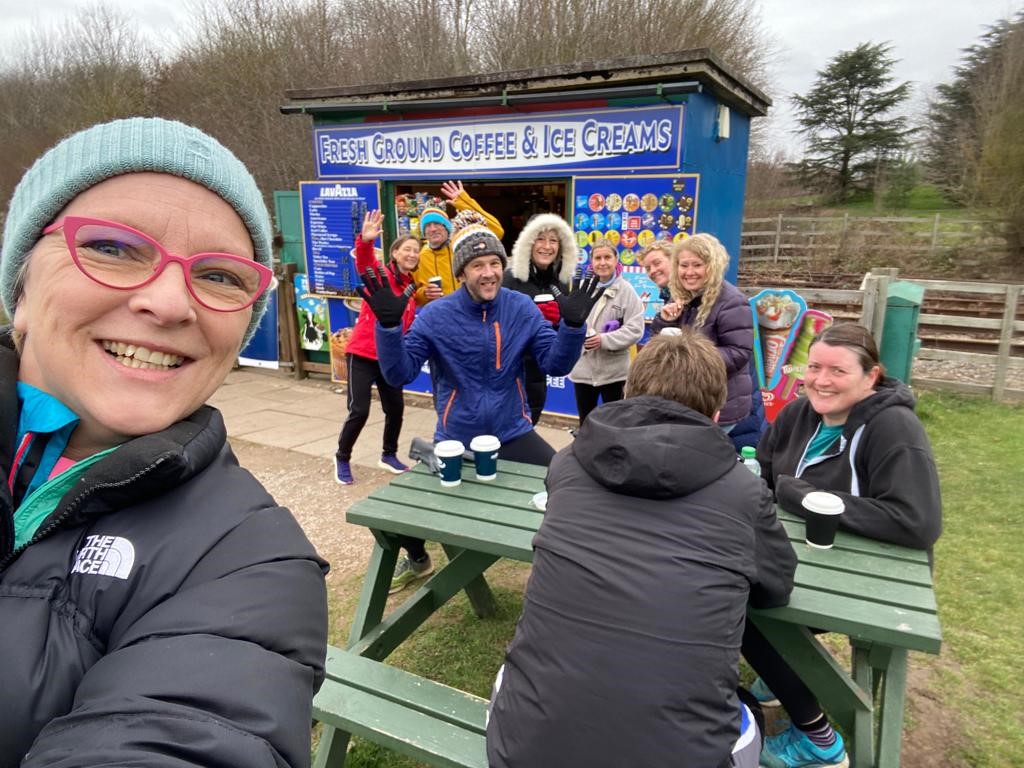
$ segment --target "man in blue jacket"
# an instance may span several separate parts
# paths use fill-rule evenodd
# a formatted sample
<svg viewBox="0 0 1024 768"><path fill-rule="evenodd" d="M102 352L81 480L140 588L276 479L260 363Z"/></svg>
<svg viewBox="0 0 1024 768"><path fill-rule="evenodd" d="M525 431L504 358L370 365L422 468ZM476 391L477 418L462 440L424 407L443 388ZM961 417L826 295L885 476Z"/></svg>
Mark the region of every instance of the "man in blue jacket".
<svg viewBox="0 0 1024 768"><path fill-rule="evenodd" d="M459 440L467 447L476 435L496 435L501 443L499 458L547 466L555 452L533 429L524 383L524 356L529 352L548 376L566 376L579 357L584 339L586 316L603 291L592 276L582 281L576 290L557 298L562 320L555 331L528 296L501 287L507 256L499 239L485 226L472 224L453 236L453 271L464 282L459 290L425 306L404 337L401 328L401 312L407 297L397 296L371 272L364 275L365 295L377 318L376 334L378 357L385 380L398 387L415 379L427 359L433 371L438 419L434 440ZM408 541L413 574L405 579L400 560L393 587L394 592L432 569L428 555Z"/></svg>

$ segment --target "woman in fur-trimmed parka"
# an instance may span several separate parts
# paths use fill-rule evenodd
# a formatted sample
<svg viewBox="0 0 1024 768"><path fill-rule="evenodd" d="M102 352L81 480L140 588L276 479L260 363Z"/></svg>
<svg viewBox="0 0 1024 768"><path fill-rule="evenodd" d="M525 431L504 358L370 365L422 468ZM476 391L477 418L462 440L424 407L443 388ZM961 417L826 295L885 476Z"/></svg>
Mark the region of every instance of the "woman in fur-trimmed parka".
<svg viewBox="0 0 1024 768"><path fill-rule="evenodd" d="M552 296L550 300L537 303L538 308L553 328L557 328L560 319L558 306L553 295L557 291L568 294L577 263L577 248L572 230L567 222L555 214L546 213L533 216L521 232L513 246L511 258L502 286L534 298L545 295ZM532 357L528 356L525 361L525 377L528 401L532 423L536 426L544 407L547 392L546 377Z"/></svg>
<svg viewBox="0 0 1024 768"><path fill-rule="evenodd" d="M326 647L326 567L292 516L235 460L220 413L206 405L257 328L272 283L270 222L258 187L237 158L208 135L183 124L154 118L133 118L95 126L66 138L37 161L20 181L8 208L0 264L0 295L13 327L0 329L0 758L0 768L86 768L102 766L282 768L309 765L312 698L323 678Z"/></svg>

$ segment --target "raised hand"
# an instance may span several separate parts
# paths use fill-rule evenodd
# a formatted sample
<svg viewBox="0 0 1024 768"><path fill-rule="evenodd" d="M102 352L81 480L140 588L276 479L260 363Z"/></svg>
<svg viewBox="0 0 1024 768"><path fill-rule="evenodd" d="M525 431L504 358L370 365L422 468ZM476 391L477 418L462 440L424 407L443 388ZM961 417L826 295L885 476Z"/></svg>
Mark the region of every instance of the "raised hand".
<svg viewBox="0 0 1024 768"><path fill-rule="evenodd" d="M361 296L369 305L381 326L385 328L391 328L400 325L409 299L415 289L411 283L399 296L394 293L382 269L378 265L367 270L361 276L364 285L358 289Z"/></svg>
<svg viewBox="0 0 1024 768"><path fill-rule="evenodd" d="M441 186L441 192L448 200L454 204L455 200L464 192L464 188L463 184L460 180L444 182Z"/></svg>
<svg viewBox="0 0 1024 768"><path fill-rule="evenodd" d="M360 235L363 242L372 244L380 235L382 231L382 214L380 210L374 209L365 214Z"/></svg>
<svg viewBox="0 0 1024 768"><path fill-rule="evenodd" d="M598 277L589 273L581 279L574 280L571 292L567 295L556 295L562 321L571 327L579 327L583 325L594 305L604 292L605 288L600 286Z"/></svg>

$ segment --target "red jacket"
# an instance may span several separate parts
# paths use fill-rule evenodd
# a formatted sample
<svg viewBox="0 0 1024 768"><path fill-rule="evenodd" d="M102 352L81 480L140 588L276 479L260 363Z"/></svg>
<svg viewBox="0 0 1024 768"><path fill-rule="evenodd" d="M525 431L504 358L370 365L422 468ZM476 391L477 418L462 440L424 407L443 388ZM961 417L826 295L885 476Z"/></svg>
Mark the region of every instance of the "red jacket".
<svg viewBox="0 0 1024 768"><path fill-rule="evenodd" d="M347 352L366 358L377 360L375 333L376 318L368 303L364 301L347 346ZM371 267L381 265L374 252L373 244L364 242L361 236L357 236L354 251L356 258L357 273L361 274ZM395 264L383 268L392 289L397 295L412 283L412 277L399 271ZM403 332L407 331L415 316L415 299L410 297L403 316Z"/></svg>

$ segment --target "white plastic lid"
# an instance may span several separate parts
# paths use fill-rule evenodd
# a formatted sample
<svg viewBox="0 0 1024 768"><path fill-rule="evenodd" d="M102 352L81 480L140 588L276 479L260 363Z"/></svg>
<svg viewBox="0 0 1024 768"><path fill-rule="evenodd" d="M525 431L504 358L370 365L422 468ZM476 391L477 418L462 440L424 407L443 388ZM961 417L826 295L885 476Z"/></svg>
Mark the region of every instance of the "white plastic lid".
<svg viewBox="0 0 1024 768"><path fill-rule="evenodd" d="M554 301L554 296L548 292L543 294L537 294L534 298L535 303L545 303L549 302Z"/></svg>
<svg viewBox="0 0 1024 768"><path fill-rule="evenodd" d="M437 443L434 448L434 451L437 456L446 457L458 456L463 454L465 450L464 444L457 440L447 440Z"/></svg>
<svg viewBox="0 0 1024 768"><path fill-rule="evenodd" d="M470 445L470 450L483 452L496 450L500 448L501 444L499 439L495 436L491 435L480 435L473 438Z"/></svg>
<svg viewBox="0 0 1024 768"><path fill-rule="evenodd" d="M831 515L836 515L841 514L844 510L844 504L841 498L831 493L820 491L814 491L805 495L802 501L802 506L806 509L820 514Z"/></svg>

